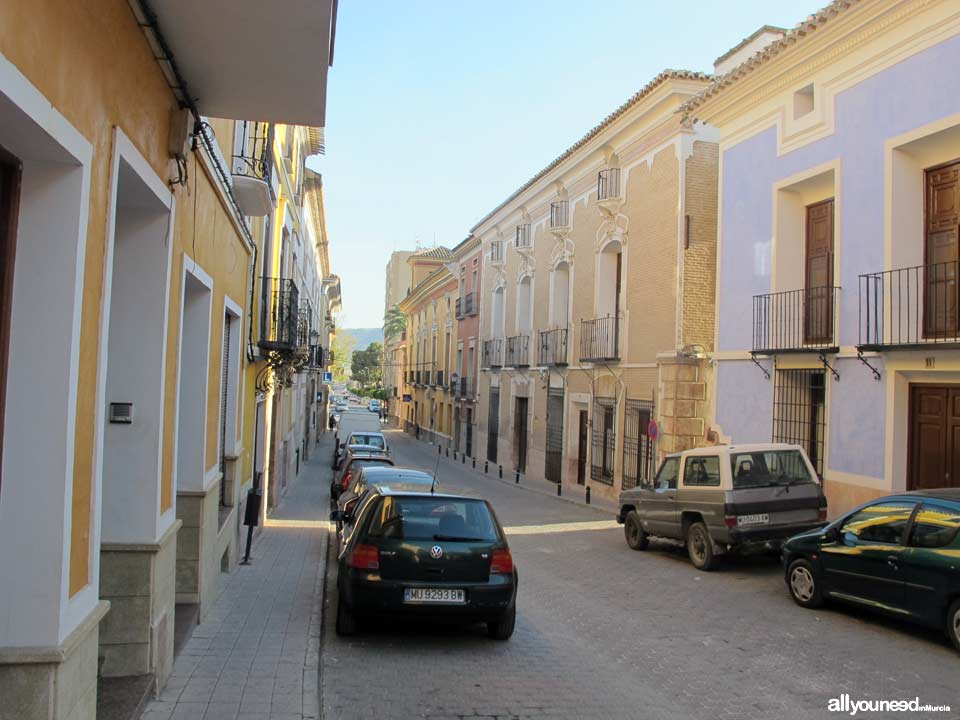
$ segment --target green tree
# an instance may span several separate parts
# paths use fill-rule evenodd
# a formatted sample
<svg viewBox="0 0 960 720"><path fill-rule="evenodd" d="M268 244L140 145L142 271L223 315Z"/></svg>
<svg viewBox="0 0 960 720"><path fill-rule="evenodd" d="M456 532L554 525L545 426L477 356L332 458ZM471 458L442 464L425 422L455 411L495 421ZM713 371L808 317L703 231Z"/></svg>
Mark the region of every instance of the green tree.
<svg viewBox="0 0 960 720"><path fill-rule="evenodd" d="M349 333L341 332L336 334L331 342L331 347L334 357L334 361L331 366L333 374L334 380L338 382L346 382L349 378L348 370L351 365L353 352L356 345L356 338Z"/></svg>
<svg viewBox="0 0 960 720"><path fill-rule="evenodd" d="M382 361L383 349L381 343L373 342L366 349L353 351L351 369L352 378L364 389L382 386Z"/></svg>
<svg viewBox="0 0 960 720"><path fill-rule="evenodd" d="M386 340L397 338L406 330L406 316L397 304L389 309L384 317L383 333Z"/></svg>

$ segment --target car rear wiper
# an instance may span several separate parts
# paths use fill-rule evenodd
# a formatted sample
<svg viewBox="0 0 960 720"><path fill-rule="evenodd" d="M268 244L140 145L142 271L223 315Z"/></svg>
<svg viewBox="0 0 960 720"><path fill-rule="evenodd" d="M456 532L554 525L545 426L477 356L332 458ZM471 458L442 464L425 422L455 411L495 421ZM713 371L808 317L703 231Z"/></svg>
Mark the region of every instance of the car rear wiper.
<svg viewBox="0 0 960 720"><path fill-rule="evenodd" d="M484 541L484 538L473 537L469 537L446 535L436 534L432 536L434 540L445 541L476 542Z"/></svg>

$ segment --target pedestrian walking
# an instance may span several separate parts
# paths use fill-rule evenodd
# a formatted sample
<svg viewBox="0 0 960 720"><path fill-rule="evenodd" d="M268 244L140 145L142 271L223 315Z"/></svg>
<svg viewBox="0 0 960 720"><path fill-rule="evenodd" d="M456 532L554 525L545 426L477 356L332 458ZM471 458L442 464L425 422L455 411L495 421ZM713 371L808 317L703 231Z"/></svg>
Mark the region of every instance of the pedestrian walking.
<svg viewBox="0 0 960 720"><path fill-rule="evenodd" d="M331 413L329 419L329 430L332 431L335 429L337 423L336 416L335 414Z"/></svg>

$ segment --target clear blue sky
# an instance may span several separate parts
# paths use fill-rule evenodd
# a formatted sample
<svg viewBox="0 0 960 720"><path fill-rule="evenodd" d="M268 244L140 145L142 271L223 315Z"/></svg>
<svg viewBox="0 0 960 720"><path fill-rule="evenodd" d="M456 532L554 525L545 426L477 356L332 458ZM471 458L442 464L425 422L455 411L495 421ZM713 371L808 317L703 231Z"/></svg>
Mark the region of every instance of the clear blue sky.
<svg viewBox="0 0 960 720"><path fill-rule="evenodd" d="M323 175L332 269L342 278L344 327L372 327L382 325L385 265L392 251L439 244L451 247L461 241L476 222L664 68L711 71L713 60L765 23L790 28L821 5L775 0L727 0L683 2L650 2L646 0L478 0L401 1L397 0L340 0L334 62L329 78L325 156L310 162Z"/></svg>

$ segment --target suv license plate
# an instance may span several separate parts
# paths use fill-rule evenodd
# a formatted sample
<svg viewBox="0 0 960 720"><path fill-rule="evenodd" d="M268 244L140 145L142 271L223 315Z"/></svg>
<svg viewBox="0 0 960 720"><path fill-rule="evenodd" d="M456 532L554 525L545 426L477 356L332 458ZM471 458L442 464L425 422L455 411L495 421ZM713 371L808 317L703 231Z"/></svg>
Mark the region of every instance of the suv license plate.
<svg viewBox="0 0 960 720"><path fill-rule="evenodd" d="M758 525L765 525L769 524L769 515L765 512L760 514L741 515L737 517L737 526Z"/></svg>
<svg viewBox="0 0 960 720"><path fill-rule="evenodd" d="M465 593L463 589L436 588L406 588L404 591L404 603L411 603L463 604L465 601Z"/></svg>

